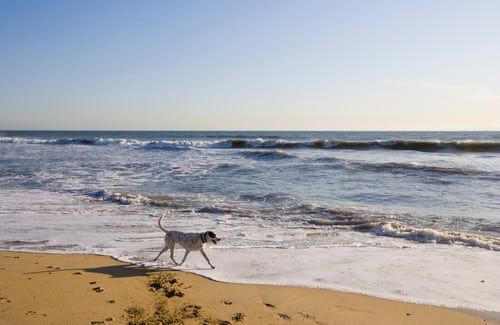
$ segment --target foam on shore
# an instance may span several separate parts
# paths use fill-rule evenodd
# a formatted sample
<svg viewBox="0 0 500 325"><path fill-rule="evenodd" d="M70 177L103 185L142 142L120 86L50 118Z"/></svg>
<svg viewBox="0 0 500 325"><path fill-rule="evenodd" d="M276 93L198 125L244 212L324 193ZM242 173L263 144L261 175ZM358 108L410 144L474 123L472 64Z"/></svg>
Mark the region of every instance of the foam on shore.
<svg viewBox="0 0 500 325"><path fill-rule="evenodd" d="M413 245L402 248L372 247L350 247L291 249L251 248L240 249L234 248L226 249L210 248L208 253L216 269L212 271L198 252L190 254L184 266L171 266L168 256L163 256L162 262L158 264L146 262L146 266L166 267L196 273L219 281L241 283L289 285L339 290L404 301L456 308L462 308L500 313L500 286L498 282L500 275L500 256L497 252L470 248L458 247L452 250L434 245ZM131 261L123 255L120 259Z"/></svg>

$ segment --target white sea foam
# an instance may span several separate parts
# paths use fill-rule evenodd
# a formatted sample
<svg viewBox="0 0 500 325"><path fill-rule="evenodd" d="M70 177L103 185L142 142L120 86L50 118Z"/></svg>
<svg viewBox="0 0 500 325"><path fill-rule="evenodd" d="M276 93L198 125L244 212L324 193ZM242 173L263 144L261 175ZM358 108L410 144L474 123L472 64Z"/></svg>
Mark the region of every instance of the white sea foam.
<svg viewBox="0 0 500 325"><path fill-rule="evenodd" d="M500 312L500 285L498 284L500 260L500 255L490 251L455 247L451 249L434 245L424 246L411 245L402 247L341 247L294 249L249 248L211 248L207 251L212 261L216 266L216 270L210 270L203 258L196 253L190 255L185 265L178 267L168 267L195 273L217 280L229 282L286 285L332 289L366 294L386 298L441 306ZM122 255L121 259L141 264L141 262ZM147 266L165 266L164 264L142 263ZM164 257L163 263L169 263L168 258Z"/></svg>
<svg viewBox="0 0 500 325"><path fill-rule="evenodd" d="M382 236L386 236L400 238L415 241L427 243L454 244L483 248L496 251L500 251L500 239L496 237L465 233L454 231L439 230L430 228L417 228L404 225L397 222L381 222L371 227L370 232Z"/></svg>
<svg viewBox="0 0 500 325"><path fill-rule="evenodd" d="M146 197L136 194L130 194L115 192L111 192L105 189L104 190L100 190L91 194L91 196L97 200L108 201L114 202L122 204L130 204L135 203L148 204L152 202L152 200Z"/></svg>

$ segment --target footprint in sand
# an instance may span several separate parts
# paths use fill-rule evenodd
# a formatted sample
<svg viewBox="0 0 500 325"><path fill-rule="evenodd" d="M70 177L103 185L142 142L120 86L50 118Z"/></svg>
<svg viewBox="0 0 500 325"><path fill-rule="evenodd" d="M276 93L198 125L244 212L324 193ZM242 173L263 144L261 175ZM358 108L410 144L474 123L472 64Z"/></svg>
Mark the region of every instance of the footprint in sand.
<svg viewBox="0 0 500 325"><path fill-rule="evenodd" d="M4 297L0 297L0 305L3 304L12 302L8 299L9 298Z"/></svg>
<svg viewBox="0 0 500 325"><path fill-rule="evenodd" d="M30 311L26 312L26 315L29 316L40 316L47 317L47 314L41 313L39 313L35 311Z"/></svg>
<svg viewBox="0 0 500 325"><path fill-rule="evenodd" d="M291 317L287 315L282 313L278 313L278 316L283 319L286 320L291 320Z"/></svg>
<svg viewBox="0 0 500 325"><path fill-rule="evenodd" d="M233 315L232 320L236 322L240 322L244 320L245 316L245 314L240 312L238 312Z"/></svg>
<svg viewBox="0 0 500 325"><path fill-rule="evenodd" d="M296 313L303 317L303 319L306 319L312 321L313 321L317 324L325 324L325 323L320 322L316 320L316 317L305 312L300 312Z"/></svg>
<svg viewBox="0 0 500 325"><path fill-rule="evenodd" d="M99 286L100 287L96 287L92 289L94 291L98 293L105 291L104 288L103 288Z"/></svg>

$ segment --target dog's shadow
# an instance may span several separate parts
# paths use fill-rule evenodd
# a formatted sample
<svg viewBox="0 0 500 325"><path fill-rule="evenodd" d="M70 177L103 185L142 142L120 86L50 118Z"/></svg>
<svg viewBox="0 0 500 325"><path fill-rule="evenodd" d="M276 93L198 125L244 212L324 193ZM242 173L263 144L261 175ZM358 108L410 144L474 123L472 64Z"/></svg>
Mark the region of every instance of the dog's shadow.
<svg viewBox="0 0 500 325"><path fill-rule="evenodd" d="M49 274L61 272L76 272L73 274L81 274L81 271L88 273L96 273L108 275L114 278L137 277L148 276L162 271L162 269L156 268L148 268L135 265L130 264L126 265L114 265L91 268L51 268L48 270L24 273L29 275L47 273Z"/></svg>
<svg viewBox="0 0 500 325"><path fill-rule="evenodd" d="M113 278L117 278L136 277L148 276L162 271L161 269L157 269L147 268L141 266L133 265L114 265L110 266L106 266L93 268L84 268L83 271L89 273L96 273L109 275Z"/></svg>
<svg viewBox="0 0 500 325"><path fill-rule="evenodd" d="M92 268L87 268L83 269L84 272L91 273L97 273L109 275L114 278L137 277L155 275L153 274L160 273L166 271L176 271L183 272L202 271L213 270L208 267L192 267L188 265L184 266L168 265L169 264L152 267L148 267L135 265L129 264L131 265L117 265L107 266Z"/></svg>
<svg viewBox="0 0 500 325"><path fill-rule="evenodd" d="M210 268L198 267L192 267L188 265L181 265L183 266L164 264L165 265L145 266L130 264L124 264L122 265L113 265L90 268L52 268L42 271L30 272L24 273L27 274L55 273L62 272L74 272L74 274L81 274L80 270L86 273L94 273L107 275L113 278L143 277L167 271L176 271L183 272L212 270Z"/></svg>

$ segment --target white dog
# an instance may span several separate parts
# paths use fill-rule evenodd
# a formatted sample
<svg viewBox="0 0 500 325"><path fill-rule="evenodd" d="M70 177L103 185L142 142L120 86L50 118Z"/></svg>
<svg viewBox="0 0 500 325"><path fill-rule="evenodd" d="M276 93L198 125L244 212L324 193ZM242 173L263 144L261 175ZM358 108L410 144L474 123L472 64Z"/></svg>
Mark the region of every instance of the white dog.
<svg viewBox="0 0 500 325"><path fill-rule="evenodd" d="M213 270L215 267L211 263L204 250L205 243L209 243L218 244L216 243L222 239L217 238L216 234L211 231L209 231L202 233L187 233L176 231L169 231L164 228L161 223L163 217L165 216L166 212L158 219L158 225L165 233L165 245L153 261L155 261L165 252L170 249L170 259L177 265L182 265L185 261L189 253L194 250L199 250ZM180 244L185 250L185 254L180 264L175 261L174 256L174 249L176 243Z"/></svg>

